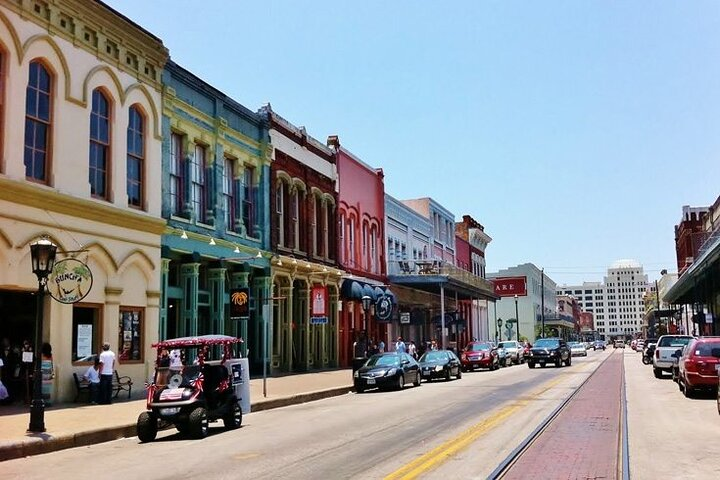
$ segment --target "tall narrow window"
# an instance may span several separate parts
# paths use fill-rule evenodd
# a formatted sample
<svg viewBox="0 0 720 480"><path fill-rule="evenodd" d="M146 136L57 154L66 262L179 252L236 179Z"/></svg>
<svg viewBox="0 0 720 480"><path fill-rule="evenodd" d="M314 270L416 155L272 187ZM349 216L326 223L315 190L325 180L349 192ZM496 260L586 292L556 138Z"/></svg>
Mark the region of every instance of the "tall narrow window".
<svg viewBox="0 0 720 480"><path fill-rule="evenodd" d="M225 157L224 162L222 177L223 208L225 217L226 230L231 231L235 231L235 204L236 198L234 180L234 163L233 159Z"/></svg>
<svg viewBox="0 0 720 480"><path fill-rule="evenodd" d="M24 155L25 174L28 179L48 184L49 147L51 126L52 77L45 67L39 61L33 61L29 67L29 79L26 94L26 109Z"/></svg>
<svg viewBox="0 0 720 480"><path fill-rule="evenodd" d="M246 166L244 170L243 183L243 203L242 214L243 222L247 235L254 236L255 209L256 205L256 188L254 182L254 175L255 171L253 167Z"/></svg>
<svg viewBox="0 0 720 480"><path fill-rule="evenodd" d="M345 243L346 234L345 236L345 224L346 226L345 217L345 213L341 211L339 222L339 229L338 227L340 237L339 240L340 251L339 252L339 261L343 266L347 256L346 253L347 246Z"/></svg>
<svg viewBox="0 0 720 480"><path fill-rule="evenodd" d="M329 257L328 252L328 240L329 232L328 213L329 207L327 201L321 201L321 221L320 230L321 234L320 249L319 255L323 257Z"/></svg>
<svg viewBox="0 0 720 480"><path fill-rule="evenodd" d="M373 227L371 232L370 241L370 271L374 273L379 273L378 269L377 248L377 232L376 227Z"/></svg>
<svg viewBox="0 0 720 480"><path fill-rule="evenodd" d="M89 178L91 196L103 199L108 199L109 195L109 174L110 170L109 166L110 144L110 105L108 99L98 88L92 92L92 100L90 122Z"/></svg>
<svg viewBox="0 0 720 480"><path fill-rule="evenodd" d="M196 145L194 155L191 160L190 169L190 179L191 183L190 202L194 213L194 217L197 222L204 222L206 217L205 213L206 197L206 184L205 179L206 157L206 152L204 146Z"/></svg>
<svg viewBox="0 0 720 480"><path fill-rule="evenodd" d="M355 227L355 217L350 217L348 228L348 237L349 241L348 248L348 256L349 264L354 267L355 265L356 252L355 251L355 234L356 236Z"/></svg>
<svg viewBox="0 0 720 480"><path fill-rule="evenodd" d="M312 244L312 254L317 256L321 255L321 250L320 246L322 237L321 236L321 218L322 212L321 208L322 202L316 195L312 195L310 200L312 204Z"/></svg>
<svg viewBox="0 0 720 480"><path fill-rule="evenodd" d="M369 241L368 234L369 236L368 225L366 222L363 222L361 236L362 234L361 243L361 263L363 268L369 269Z"/></svg>
<svg viewBox="0 0 720 480"><path fill-rule="evenodd" d="M276 186L275 205L277 224L278 237L277 240L278 244L284 246L285 244L285 223L286 219L284 214L285 210L285 193L286 187L283 181L278 181Z"/></svg>
<svg viewBox="0 0 720 480"><path fill-rule="evenodd" d="M138 107L132 106L129 111L129 121L127 133L127 185L128 205L132 207L142 208L144 199L144 162L145 158L144 139L144 119Z"/></svg>
<svg viewBox="0 0 720 480"><path fill-rule="evenodd" d="M170 213L173 215L182 215L184 197L183 192L184 165L183 136L172 132L170 140L169 186Z"/></svg>
<svg viewBox="0 0 720 480"><path fill-rule="evenodd" d="M290 195L290 218L289 241L288 246L295 249L299 249L299 241L298 237L300 208L299 201L299 191L295 187Z"/></svg>

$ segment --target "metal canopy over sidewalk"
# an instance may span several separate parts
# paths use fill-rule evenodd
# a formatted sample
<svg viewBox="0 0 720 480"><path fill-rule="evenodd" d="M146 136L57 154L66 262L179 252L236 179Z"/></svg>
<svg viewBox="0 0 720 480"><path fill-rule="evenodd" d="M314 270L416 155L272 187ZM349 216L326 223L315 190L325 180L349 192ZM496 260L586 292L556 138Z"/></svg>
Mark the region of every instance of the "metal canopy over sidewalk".
<svg viewBox="0 0 720 480"><path fill-rule="evenodd" d="M698 258L684 273L665 295L664 301L671 304L691 304L701 302L704 296L700 292L717 291L720 274L720 229L716 229L701 247L698 253Z"/></svg>

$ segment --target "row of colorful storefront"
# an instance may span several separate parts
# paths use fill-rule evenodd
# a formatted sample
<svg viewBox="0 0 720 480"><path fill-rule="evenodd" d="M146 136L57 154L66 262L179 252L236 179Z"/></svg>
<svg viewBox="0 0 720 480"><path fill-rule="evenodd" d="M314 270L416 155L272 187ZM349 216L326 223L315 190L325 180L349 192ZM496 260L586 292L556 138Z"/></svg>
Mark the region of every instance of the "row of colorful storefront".
<svg viewBox="0 0 720 480"><path fill-rule="evenodd" d="M88 265L94 277L91 291L79 303L63 304L48 299L43 307L44 337L53 347L59 399L73 398L72 372L80 370L106 340L119 355L122 373L142 383L152 368L151 344L159 339L221 332L245 338L244 350L255 368L266 359L271 371L297 372L351 365L353 357L381 341L388 345L398 336L419 342L435 339L449 347L474 338L488 338L487 304L496 297L485 277L485 248L491 240L480 223L468 216L456 223L454 214L431 198L400 201L385 193L383 171L362 161L332 136L322 143L276 113L269 104L253 112L171 60L161 40L98 1L58 0L50 3L23 2L0 5L1 164L0 180L0 335L14 344L33 337L35 312L33 291L38 287L29 264L29 244L45 235L58 245L61 258L75 257ZM249 301L241 316L233 313L231 292L247 292Z"/></svg>

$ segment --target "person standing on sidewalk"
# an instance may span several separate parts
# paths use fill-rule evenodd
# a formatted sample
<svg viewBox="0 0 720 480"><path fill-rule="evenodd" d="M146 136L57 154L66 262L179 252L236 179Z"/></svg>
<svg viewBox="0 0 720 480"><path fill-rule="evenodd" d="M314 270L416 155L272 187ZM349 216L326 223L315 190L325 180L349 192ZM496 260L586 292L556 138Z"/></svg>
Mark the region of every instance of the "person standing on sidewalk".
<svg viewBox="0 0 720 480"><path fill-rule="evenodd" d="M99 371L100 365L98 357L95 357L93 365L89 367L83 377L88 383L90 395L90 404L98 404L99 397L100 383L100 376Z"/></svg>
<svg viewBox="0 0 720 480"><path fill-rule="evenodd" d="M406 353L406 346L404 342L403 341L402 337L398 336L397 339L396 345L395 349L397 353Z"/></svg>
<svg viewBox="0 0 720 480"><path fill-rule="evenodd" d="M100 404L110 404L112 395L112 381L115 368L116 357L114 352L110 351L110 344L106 341L103 345L103 351L100 355Z"/></svg>

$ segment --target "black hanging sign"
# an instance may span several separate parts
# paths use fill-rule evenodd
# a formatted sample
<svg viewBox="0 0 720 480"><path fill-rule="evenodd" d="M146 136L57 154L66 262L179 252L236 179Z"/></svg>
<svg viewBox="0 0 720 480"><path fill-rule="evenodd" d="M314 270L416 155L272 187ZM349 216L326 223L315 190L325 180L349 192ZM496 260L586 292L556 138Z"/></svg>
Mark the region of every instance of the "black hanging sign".
<svg viewBox="0 0 720 480"><path fill-rule="evenodd" d="M243 317L249 317L249 288L235 288L230 290L230 320L237 320Z"/></svg>

